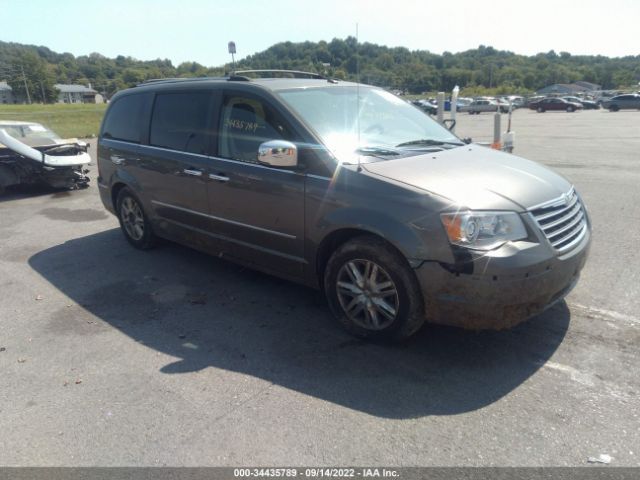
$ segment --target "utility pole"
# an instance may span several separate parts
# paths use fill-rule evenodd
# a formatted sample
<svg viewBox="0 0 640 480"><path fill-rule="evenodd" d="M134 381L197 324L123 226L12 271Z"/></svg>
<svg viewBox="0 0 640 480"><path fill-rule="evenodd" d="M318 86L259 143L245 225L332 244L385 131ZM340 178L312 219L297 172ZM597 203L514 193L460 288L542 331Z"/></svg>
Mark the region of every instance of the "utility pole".
<svg viewBox="0 0 640 480"><path fill-rule="evenodd" d="M30 93L29 91L23 66L21 64L21 70L24 84L26 93L27 94L28 104L31 104L31 100Z"/></svg>
<svg viewBox="0 0 640 480"><path fill-rule="evenodd" d="M234 41L230 41L229 43L228 41L228 52L232 55L232 59L233 71L234 73L236 69L235 62L236 45Z"/></svg>

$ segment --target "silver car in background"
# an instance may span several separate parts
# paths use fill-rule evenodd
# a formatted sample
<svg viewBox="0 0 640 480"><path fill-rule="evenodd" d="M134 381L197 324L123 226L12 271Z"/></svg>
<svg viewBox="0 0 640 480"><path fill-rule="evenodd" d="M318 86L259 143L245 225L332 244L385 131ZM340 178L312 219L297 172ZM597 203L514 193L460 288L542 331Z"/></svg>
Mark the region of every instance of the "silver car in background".
<svg viewBox="0 0 640 480"><path fill-rule="evenodd" d="M636 109L640 110L640 94L623 94L611 98L602 102L602 107L609 110L613 112L623 109Z"/></svg>
<svg viewBox="0 0 640 480"><path fill-rule="evenodd" d="M495 100L491 99L478 99L480 100L475 100L468 106L464 109L470 114L479 114L485 112L498 112L507 113L509 109L509 105L505 103L501 103Z"/></svg>

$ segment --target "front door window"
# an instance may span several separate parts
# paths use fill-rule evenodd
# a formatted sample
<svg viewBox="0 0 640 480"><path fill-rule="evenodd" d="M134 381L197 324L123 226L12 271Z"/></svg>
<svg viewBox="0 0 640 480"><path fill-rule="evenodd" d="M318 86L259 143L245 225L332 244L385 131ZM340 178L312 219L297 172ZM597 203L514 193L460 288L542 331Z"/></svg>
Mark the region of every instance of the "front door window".
<svg viewBox="0 0 640 480"><path fill-rule="evenodd" d="M290 140L289 130L279 118L272 108L258 99L232 95L225 97L221 115L219 146L219 153L220 157L252 163L257 163L257 155L260 144L267 141L284 139Z"/></svg>

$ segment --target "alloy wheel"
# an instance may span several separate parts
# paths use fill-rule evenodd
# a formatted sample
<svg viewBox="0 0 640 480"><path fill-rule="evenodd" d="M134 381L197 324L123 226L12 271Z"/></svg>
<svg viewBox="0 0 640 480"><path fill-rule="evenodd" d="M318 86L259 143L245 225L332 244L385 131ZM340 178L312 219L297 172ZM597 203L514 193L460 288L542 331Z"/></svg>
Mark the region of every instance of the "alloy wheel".
<svg viewBox="0 0 640 480"><path fill-rule="evenodd" d="M133 240L138 241L142 239L144 235L144 216L138 202L128 195L122 201L120 209L120 217L127 233Z"/></svg>
<svg viewBox="0 0 640 480"><path fill-rule="evenodd" d="M381 330L386 328L394 322L398 314L399 306L399 298L396 285L388 273L379 265L372 261L363 259L355 259L347 262L339 270L336 283L337 295L341 306L348 318L361 327L370 330Z"/></svg>

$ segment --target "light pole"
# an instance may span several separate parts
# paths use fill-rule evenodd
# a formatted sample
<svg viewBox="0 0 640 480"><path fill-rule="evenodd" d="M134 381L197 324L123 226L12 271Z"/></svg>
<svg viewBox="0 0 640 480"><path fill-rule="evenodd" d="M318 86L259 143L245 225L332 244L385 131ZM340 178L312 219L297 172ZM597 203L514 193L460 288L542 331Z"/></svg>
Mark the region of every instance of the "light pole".
<svg viewBox="0 0 640 480"><path fill-rule="evenodd" d="M233 73L234 71L235 73L235 56L234 56L236 52L236 45L234 41L230 41L229 43L228 41L228 51L232 56Z"/></svg>

